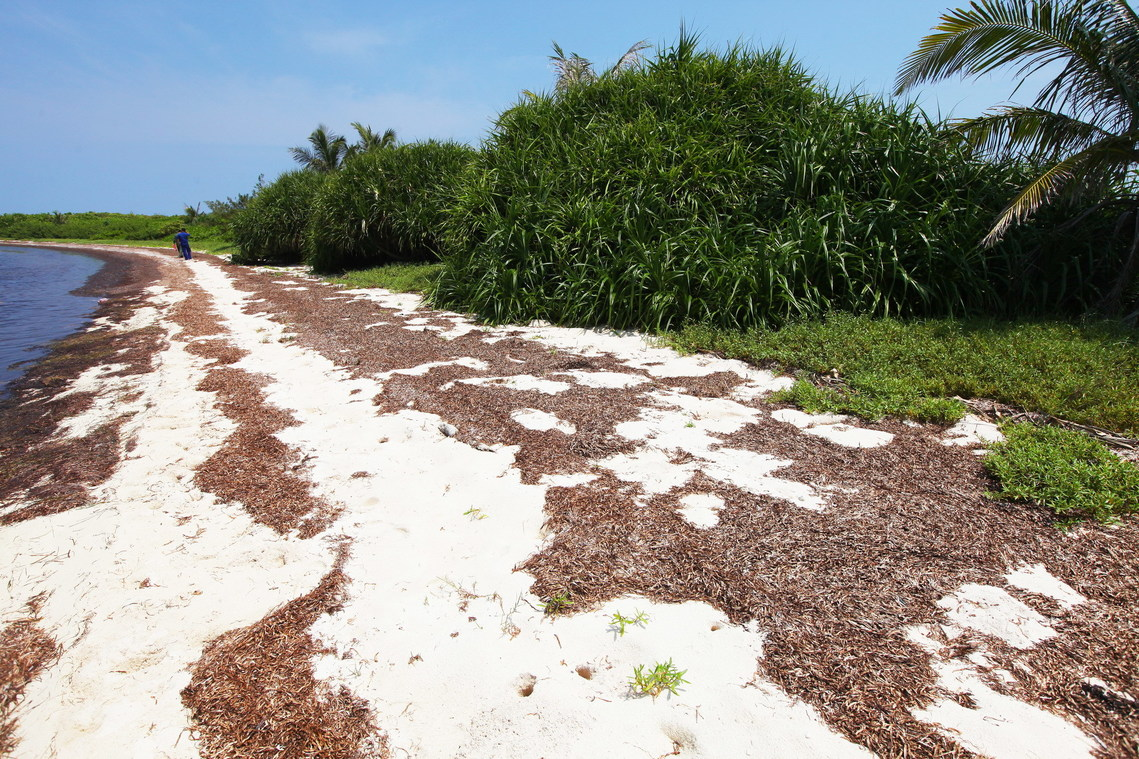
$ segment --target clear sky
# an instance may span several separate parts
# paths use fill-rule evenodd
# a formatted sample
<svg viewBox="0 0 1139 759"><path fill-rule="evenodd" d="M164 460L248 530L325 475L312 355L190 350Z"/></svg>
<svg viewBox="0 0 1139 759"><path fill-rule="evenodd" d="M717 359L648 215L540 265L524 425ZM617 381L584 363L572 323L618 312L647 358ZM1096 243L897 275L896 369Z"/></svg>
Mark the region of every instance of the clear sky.
<svg viewBox="0 0 1139 759"><path fill-rule="evenodd" d="M301 144L319 122L343 134L353 121L396 130L400 141L451 138L476 144L486 135L495 116L516 101L521 90L549 90L554 79L548 58L553 40L605 67L638 40L667 44L675 40L682 21L713 49L736 41L760 48L782 43L821 79L840 89L888 94L900 63L947 8L966 5L965 0L654 0L582 0L554 3L492 1L392 0L193 0L4 0L0 38L0 212L88 211L180 214L182 207L251 191L261 173L269 180L295 166L286 149ZM935 114L968 116L1011 96L1011 80L949 83L918 92L918 103Z"/></svg>

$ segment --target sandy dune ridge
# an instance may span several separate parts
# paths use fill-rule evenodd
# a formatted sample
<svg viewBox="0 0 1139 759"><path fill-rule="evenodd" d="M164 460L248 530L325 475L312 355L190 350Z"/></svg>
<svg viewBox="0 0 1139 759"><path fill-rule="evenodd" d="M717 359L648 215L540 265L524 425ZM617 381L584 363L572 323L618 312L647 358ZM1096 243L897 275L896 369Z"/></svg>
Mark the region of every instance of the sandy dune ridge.
<svg viewBox="0 0 1139 759"><path fill-rule="evenodd" d="M88 333L114 341L152 334L158 348L129 366L110 354L59 385L32 384L17 398L23 407L86 399L33 446L80 446L113 429L116 465L84 487L85 498L45 510L37 493L65 471L1 492L0 555L7 581L0 595L0 645L27 652L29 629L57 646L3 684L13 696L0 706L12 757L118 756L779 757L880 755L1035 757L1122 755L1136 747L1134 590L1125 577L1137 562L1135 529L1089 527L1065 536L1036 508L990 502L976 452L995 431L977 419L952 429L808 415L764 401L791 380L715 356L679 356L639 336L531 325L485 328L458 314L426 310L415 296L339 289L296 270L244 270L204 257L185 263L164 252L139 250L160 269L129 309L96 320ZM637 692L634 675L667 663L684 674L656 696Z"/></svg>

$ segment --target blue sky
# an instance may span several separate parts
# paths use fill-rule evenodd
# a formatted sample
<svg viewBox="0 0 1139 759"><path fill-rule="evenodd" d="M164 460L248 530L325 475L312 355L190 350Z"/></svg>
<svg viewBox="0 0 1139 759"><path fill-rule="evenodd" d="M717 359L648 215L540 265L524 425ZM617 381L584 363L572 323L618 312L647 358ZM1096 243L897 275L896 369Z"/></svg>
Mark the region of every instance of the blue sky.
<svg viewBox="0 0 1139 759"><path fill-rule="evenodd" d="M495 116L516 101L521 90L549 90L554 78L547 58L553 41L602 65L613 63L634 41L673 42L682 21L713 49L737 41L760 48L782 43L820 78L841 89L888 94L899 65L946 8L967 4L962 0L706 0L702 2L591 0L554 4L507 2L249 0L176 2L148 0L5 0L0 46L0 212L87 211L178 213L186 205L249 192L262 173L268 180L295 166L286 148L301 144L319 122L342 134L353 121L396 130L401 141L451 138L475 144L487 134ZM918 101L929 111L967 117L1010 97L1011 80L944 83L918 93Z"/></svg>

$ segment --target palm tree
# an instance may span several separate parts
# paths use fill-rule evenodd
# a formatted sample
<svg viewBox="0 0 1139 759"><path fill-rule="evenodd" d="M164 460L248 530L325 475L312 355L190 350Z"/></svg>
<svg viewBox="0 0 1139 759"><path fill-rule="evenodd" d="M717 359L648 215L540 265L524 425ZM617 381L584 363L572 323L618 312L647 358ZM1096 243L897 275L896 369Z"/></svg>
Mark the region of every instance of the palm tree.
<svg viewBox="0 0 1139 759"><path fill-rule="evenodd" d="M897 77L895 93L899 95L920 84L955 76L976 77L1010 65L1022 80L1040 71L1060 71L1041 90L1031 106L1007 105L996 107L975 118L960 120L952 125L977 148L993 156L1028 159L1038 163L1044 170L1015 196L998 217L982 244L994 245L1012 224L1023 221L1048 202L1067 202L1083 210L1073 223L1111 205L1122 209L1121 222L1133 230L1133 242L1114 284L1099 306L1116 313L1139 265L1139 197L1135 171L1139 156L1139 18L1125 0L974 0L968 8L947 11L903 64Z"/></svg>
<svg viewBox="0 0 1139 759"><path fill-rule="evenodd" d="M298 147L290 148L291 154L295 160L309 170L325 173L335 171L341 164L348 150L348 146L345 138L329 131L325 125L321 124L310 134L308 140L312 148Z"/></svg>
<svg viewBox="0 0 1139 759"><path fill-rule="evenodd" d="M396 134L394 130L390 129L385 130L382 135L375 132L370 126L366 126L359 122L353 122L352 126L357 132L358 140L356 144L348 146L346 153L346 157L368 152L375 149L394 147L396 140Z"/></svg>

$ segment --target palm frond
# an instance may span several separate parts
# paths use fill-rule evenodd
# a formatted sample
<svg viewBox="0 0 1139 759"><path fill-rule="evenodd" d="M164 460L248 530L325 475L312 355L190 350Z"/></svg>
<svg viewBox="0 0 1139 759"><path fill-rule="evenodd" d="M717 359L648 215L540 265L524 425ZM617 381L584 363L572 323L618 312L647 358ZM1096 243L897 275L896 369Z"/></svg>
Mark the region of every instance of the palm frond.
<svg viewBox="0 0 1139 759"><path fill-rule="evenodd" d="M296 162L307 167L315 162L315 155L308 149L299 146L290 148L290 154Z"/></svg>
<svg viewBox="0 0 1139 759"><path fill-rule="evenodd" d="M1058 61L1075 61L1093 71L1098 70L1100 63L1097 32L1088 26L1085 9L1100 5L1100 0L1074 0L1068 3L1057 3L1046 0L975 0L968 9L958 9L944 13L933 33L922 39L918 47L903 63L895 82L895 94L899 95L919 84L953 76L975 77L1017 63L1016 76L1023 78Z"/></svg>
<svg viewBox="0 0 1139 759"><path fill-rule="evenodd" d="M1079 152L1060 160L1024 187L1000 214L989 232L982 241L982 245L988 247L999 241L1011 225L1025 220L1044 204L1060 198L1076 202L1086 195L1101 196L1111 185L1125 178L1128 167L1135 162L1134 135L1118 136L1112 135Z"/></svg>
<svg viewBox="0 0 1139 759"><path fill-rule="evenodd" d="M1101 140L1110 137L1112 133L1095 124L1082 121L1070 116L1035 107L1001 106L978 117L953 122L953 129L964 136L975 149L992 156L1019 158L1029 156L1053 159L1064 154L1086 149Z"/></svg>
<svg viewBox="0 0 1139 759"><path fill-rule="evenodd" d="M1132 33L1139 33L1139 15L1129 5L1125 0L1109 0L1109 4L1114 13L1114 23L1121 29L1130 29Z"/></svg>

